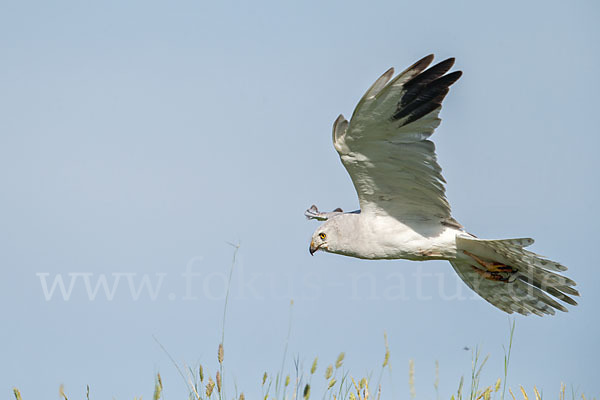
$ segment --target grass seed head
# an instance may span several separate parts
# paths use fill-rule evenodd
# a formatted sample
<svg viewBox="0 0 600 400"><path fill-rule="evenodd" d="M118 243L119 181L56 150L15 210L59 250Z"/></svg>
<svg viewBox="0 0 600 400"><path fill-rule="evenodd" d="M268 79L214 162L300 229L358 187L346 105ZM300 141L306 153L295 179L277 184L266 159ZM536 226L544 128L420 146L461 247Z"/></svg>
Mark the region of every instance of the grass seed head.
<svg viewBox="0 0 600 400"><path fill-rule="evenodd" d="M528 397L523 387L521 386L520 385L520 389L524 398L524 400L528 400Z"/></svg>
<svg viewBox="0 0 600 400"><path fill-rule="evenodd" d="M203 383L204 377L203 368L201 364L200 363L199 370L199 374L200 382Z"/></svg>
<svg viewBox="0 0 600 400"><path fill-rule="evenodd" d="M303 398L306 400L309 399L310 395L310 385L308 384L306 384L304 388L303 394Z"/></svg>
<svg viewBox="0 0 600 400"><path fill-rule="evenodd" d="M310 371L311 375L314 374L317 368L317 365L318 357L315 357L315 358L312 364Z"/></svg>
<svg viewBox="0 0 600 400"><path fill-rule="evenodd" d="M289 386L290 380L290 375L287 375L285 381L285 387Z"/></svg>
<svg viewBox="0 0 600 400"><path fill-rule="evenodd" d="M219 371L217 371L216 374L216 379L217 389L220 394L221 391L221 376Z"/></svg>
<svg viewBox="0 0 600 400"><path fill-rule="evenodd" d="M491 387L488 387L483 394L483 399L486 400L490 400L491 396Z"/></svg>
<svg viewBox="0 0 600 400"><path fill-rule="evenodd" d="M19 390L17 389L19 388L14 387L13 390L14 395L16 399L17 400L22 400L22 398Z"/></svg>
<svg viewBox="0 0 600 400"><path fill-rule="evenodd" d="M332 378L329 383L327 388L328 390L332 388L336 383L336 379L334 378Z"/></svg>
<svg viewBox="0 0 600 400"><path fill-rule="evenodd" d="M364 389L366 387L367 383L367 379L364 377L360 380L359 384L359 388L362 389Z"/></svg>
<svg viewBox="0 0 600 400"><path fill-rule="evenodd" d="M266 381L268 376L267 373L267 372L264 372L262 380L262 383L263 387Z"/></svg>
<svg viewBox="0 0 600 400"><path fill-rule="evenodd" d="M218 348L218 360L219 364L221 364L223 363L224 355L224 351L223 344L221 343Z"/></svg>
<svg viewBox="0 0 600 400"><path fill-rule="evenodd" d="M65 399L63 400L68 400L66 394L64 392L64 386L62 383L59 388L59 396L63 398Z"/></svg>
<svg viewBox="0 0 600 400"><path fill-rule="evenodd" d="M214 389L215 384L211 377L209 377L208 382L206 386L206 396L209 397L211 396Z"/></svg>
<svg viewBox="0 0 600 400"><path fill-rule="evenodd" d="M239 397L239 400L245 400L245 397L243 392L242 392Z"/></svg>
<svg viewBox="0 0 600 400"><path fill-rule="evenodd" d="M501 386L501 378L498 378L498 380L496 382L494 391L497 392L498 392Z"/></svg>
<svg viewBox="0 0 600 400"><path fill-rule="evenodd" d="M325 379L327 379L331 378L333 371L333 366L331 365L329 365L326 370L325 375Z"/></svg>
<svg viewBox="0 0 600 400"><path fill-rule="evenodd" d="M340 353L336 360L335 366L336 368L337 369L341 367L343 363L345 357L345 353L343 352L341 353Z"/></svg>
<svg viewBox="0 0 600 400"><path fill-rule="evenodd" d="M163 388L162 381L160 374L157 374L157 378L156 380L154 393L153 398L153 400L157 400L160 399L162 392Z"/></svg>
<svg viewBox="0 0 600 400"><path fill-rule="evenodd" d="M389 360L390 354L387 336L387 333L384 332L384 340L386 352L385 351L384 361L382 367L386 367L389 363Z"/></svg>

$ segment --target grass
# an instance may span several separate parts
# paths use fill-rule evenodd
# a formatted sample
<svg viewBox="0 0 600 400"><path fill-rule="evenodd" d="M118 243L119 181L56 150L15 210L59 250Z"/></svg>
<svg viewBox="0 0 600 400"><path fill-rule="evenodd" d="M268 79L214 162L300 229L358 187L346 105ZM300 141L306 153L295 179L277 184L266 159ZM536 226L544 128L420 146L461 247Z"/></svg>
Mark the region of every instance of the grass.
<svg viewBox="0 0 600 400"><path fill-rule="evenodd" d="M307 400L311 399L348 400L380 400L382 396L381 378L386 369L391 372L389 347L386 345L383 359L376 384L369 376L354 376L344 369L345 353L340 353L336 359L324 367L319 368L319 360L315 358L306 372L302 369L298 360L294 360L294 370L285 376L281 370L274 375L265 372L258 383L262 389L261 400ZM505 400L506 388L508 392L507 400L542 400L542 395L535 385L529 392L521 384L513 391L507 384L506 379L499 378L488 385L482 385L481 374L488 361L488 356L482 357L479 348L472 350L472 360L468 393L464 391L464 375L460 381L456 393L442 398L453 400ZM223 346L219 344L216 354L218 366L213 373L208 373L201 364L196 369L187 368L185 377L189 392L187 400L213 400L220 399L245 400L245 394L234 389L235 394L230 397L225 397L224 383L222 379L225 359ZM414 385L415 369L413 360L409 360L409 371L408 380L409 392L397 398L419 398ZM163 386L160 373L155 378L153 400L163 400ZM513 321L505 362L504 376L507 377L514 327ZM436 398L438 398L439 366L437 362L433 382ZM577 399L588 400L584 394L578 395L572 389L568 396L573 400ZM561 384L558 396L558 400L566 400L566 386ZM61 384L59 392L61 399L69 400ZM318 380L320 389L318 393L313 392L313 382ZM15 400L22 400L19 390L14 388ZM90 399L88 386L86 398ZM182 373L182 368L178 366L178 370ZM429 392L426 397L431 398Z"/></svg>
<svg viewBox="0 0 600 400"><path fill-rule="evenodd" d="M280 369L275 375L264 372L260 385L262 393L262 400L307 400L311 399L334 400L380 400L382 396L382 378L387 369L392 380L392 367L390 361L390 350L386 333L384 336L384 354L377 379L372 381L372 373L365 376L355 376L344 369L345 352L340 353L335 360L320 371L318 357L315 357L309 369L305 371L298 357L293 360L293 371L285 373L289 340L292 330L292 320L293 301L291 301L287 335ZM442 397L452 400L530 400L542 400L542 395L535 385L528 393L521 384L514 392L508 384L508 376L512 346L515 329L515 320L509 321L509 330L508 345L504 347L504 375L488 385L482 385L481 374L490 356L482 357L478 346L472 352L469 392L464 392L464 376L460 379L456 393L447 395ZM227 397L225 392L227 387L225 380L225 327L229 290L228 286L224 304L221 339L216 351L217 367L214 372L207 371L201 364L194 368L179 365L158 340L154 338L162 350L166 353L186 385L189 393L186 400L245 400L245 394L233 383L233 395ZM418 398L415 387L415 365L413 360L409 360L408 388L409 392L397 398L405 399L408 395L412 400ZM153 400L163 400L163 383L159 373L155 378ZM433 383L435 398L439 400L439 364L436 360ZM240 245L232 245L234 249L229 278L230 284ZM569 399L588 400L584 394L578 395L575 389L571 388ZM566 387L562 382L558 395L558 400L567 400ZM19 388L13 388L13 393L16 400L23 400ZM70 400L60 384L59 393L61 399ZM90 387L86 386L86 400L90 400ZM319 388L318 392L313 391L313 384ZM510 397L506 396L507 389ZM141 397L133 400L142 400Z"/></svg>

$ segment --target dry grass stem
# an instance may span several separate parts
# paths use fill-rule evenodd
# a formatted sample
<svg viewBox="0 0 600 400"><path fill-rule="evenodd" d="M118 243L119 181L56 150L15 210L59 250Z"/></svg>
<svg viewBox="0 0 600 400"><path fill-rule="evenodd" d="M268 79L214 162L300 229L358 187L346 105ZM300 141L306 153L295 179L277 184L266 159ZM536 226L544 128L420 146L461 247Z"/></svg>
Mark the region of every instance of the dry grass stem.
<svg viewBox="0 0 600 400"><path fill-rule="evenodd" d="M520 386L520 389L523 396L524 400L528 400L528 397L523 387L524 386Z"/></svg>
<svg viewBox="0 0 600 400"><path fill-rule="evenodd" d="M541 397L539 391L538 391L536 386L534 386L534 392L536 399L537 400L541 400Z"/></svg>
<svg viewBox="0 0 600 400"><path fill-rule="evenodd" d="M435 373L434 388L437 394L438 391L439 383L439 362L437 359L435 362Z"/></svg>

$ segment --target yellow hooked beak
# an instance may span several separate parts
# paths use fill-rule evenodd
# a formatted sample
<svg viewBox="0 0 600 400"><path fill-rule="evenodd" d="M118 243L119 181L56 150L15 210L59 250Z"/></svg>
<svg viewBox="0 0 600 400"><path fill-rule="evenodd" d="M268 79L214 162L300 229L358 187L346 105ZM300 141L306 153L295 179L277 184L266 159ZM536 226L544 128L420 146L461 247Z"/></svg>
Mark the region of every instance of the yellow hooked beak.
<svg viewBox="0 0 600 400"><path fill-rule="evenodd" d="M314 242L315 241L311 241L309 249L310 254L313 255L319 248L319 246L316 246Z"/></svg>

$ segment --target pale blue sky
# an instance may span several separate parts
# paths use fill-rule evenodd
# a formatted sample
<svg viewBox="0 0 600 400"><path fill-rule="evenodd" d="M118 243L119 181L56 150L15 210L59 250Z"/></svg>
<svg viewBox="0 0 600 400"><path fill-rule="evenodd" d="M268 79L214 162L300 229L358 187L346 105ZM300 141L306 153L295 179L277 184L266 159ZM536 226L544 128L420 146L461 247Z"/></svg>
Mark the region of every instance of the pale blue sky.
<svg viewBox="0 0 600 400"><path fill-rule="evenodd" d="M455 217L473 233L490 238L531 236L538 240L532 249L566 264L582 295L579 306L552 318L518 317L509 382L542 389L553 398L562 381L593 396L599 396L600 279L596 273L598 176L599 6L591 1L475 2L290 2L108 1L95 2L63 1L2 2L0 6L0 133L0 266L0 311L4 321L0 336L0 394L7 399L13 385L21 388L24 399L53 398L62 382L71 398L82 398L88 383L94 399L151 397L154 373L162 373L166 399L184 398L187 390L167 357L152 339L155 335L178 362L215 368L222 314L223 277L228 273L232 251L225 241L242 242L228 310L225 357L228 374L246 394L259 394L262 372L279 370L287 329L289 299L295 299L289 351L307 364L318 354L322 368L344 350L352 375L378 370L383 356L383 331L389 334L395 382L383 394L407 396L408 359L415 358L417 395L433 399L434 361L440 362L440 394L447 399L470 369L470 354L462 347L479 345L491 356L484 379L492 382L503 373L502 346L507 340L507 316L469 293L446 262L413 263L406 261L370 262L323 254L308 256L308 241L317 223L306 221L302 212L313 203L324 209L357 207L356 193L331 144L331 125L340 112L348 116L367 86L391 65L400 70L432 51L439 60L453 55L464 74L447 97L435 140ZM57 294L46 302L39 273L75 279L73 292L67 302ZM84 285L106 275L111 283L120 278L111 301L101 291L90 301ZM163 282L154 301L146 291L135 301L128 287L144 277ZM461 299L443 299L461 287ZM185 281L186 268L201 275Z"/></svg>

